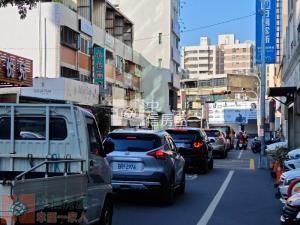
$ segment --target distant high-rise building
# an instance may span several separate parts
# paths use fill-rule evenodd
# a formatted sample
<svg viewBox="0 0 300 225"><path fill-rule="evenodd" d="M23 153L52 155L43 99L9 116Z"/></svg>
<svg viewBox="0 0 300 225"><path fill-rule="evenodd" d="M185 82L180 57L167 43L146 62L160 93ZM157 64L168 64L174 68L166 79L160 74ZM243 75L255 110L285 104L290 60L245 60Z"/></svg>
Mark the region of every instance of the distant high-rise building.
<svg viewBox="0 0 300 225"><path fill-rule="evenodd" d="M234 34L226 34L218 36L218 45L211 45L208 37L200 37L200 45L196 46L184 46L182 53L183 55L182 62L184 69L188 70L191 78L195 78L199 77L204 74L220 74L224 73L233 74L243 74L247 75L252 73L254 68L253 61L254 54L253 51L254 44L252 42L248 41L244 43L240 43L239 40L235 39Z"/></svg>
<svg viewBox="0 0 300 225"><path fill-rule="evenodd" d="M210 45L210 39L207 37L201 37L200 40L200 45L198 46L187 46L183 48L183 63L184 69L188 70L190 78L196 78L200 76L202 75L200 74L214 74L218 73L217 68L217 47L214 45Z"/></svg>

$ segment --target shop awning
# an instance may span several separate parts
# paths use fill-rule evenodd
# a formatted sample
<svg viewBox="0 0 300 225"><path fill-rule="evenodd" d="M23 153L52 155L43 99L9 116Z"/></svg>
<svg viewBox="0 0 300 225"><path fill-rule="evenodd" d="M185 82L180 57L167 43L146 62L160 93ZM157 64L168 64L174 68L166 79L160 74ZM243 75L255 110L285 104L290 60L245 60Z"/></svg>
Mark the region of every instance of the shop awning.
<svg viewBox="0 0 300 225"><path fill-rule="evenodd" d="M268 96L276 98L277 97L286 97L286 101L285 104L288 104L294 102L295 92L296 94L297 88L298 87L273 87L268 89Z"/></svg>

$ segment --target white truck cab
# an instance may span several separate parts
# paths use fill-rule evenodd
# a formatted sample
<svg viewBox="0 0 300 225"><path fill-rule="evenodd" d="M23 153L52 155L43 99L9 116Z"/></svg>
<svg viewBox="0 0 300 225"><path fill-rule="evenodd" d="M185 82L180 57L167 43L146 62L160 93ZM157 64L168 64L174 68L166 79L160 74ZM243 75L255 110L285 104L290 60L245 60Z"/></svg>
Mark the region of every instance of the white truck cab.
<svg viewBox="0 0 300 225"><path fill-rule="evenodd" d="M70 223L111 225L113 208L112 198L111 171L105 155L113 149L109 145L103 148L101 138L97 124L92 114L82 108L69 104L0 104L0 194L2 204L0 206L0 223L9 225L16 224L63 224Z"/></svg>

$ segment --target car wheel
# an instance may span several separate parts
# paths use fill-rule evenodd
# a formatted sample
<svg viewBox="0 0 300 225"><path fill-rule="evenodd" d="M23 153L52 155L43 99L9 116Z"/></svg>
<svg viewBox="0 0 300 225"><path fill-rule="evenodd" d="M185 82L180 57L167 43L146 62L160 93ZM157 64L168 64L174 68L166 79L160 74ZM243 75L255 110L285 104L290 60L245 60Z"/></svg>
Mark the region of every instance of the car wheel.
<svg viewBox="0 0 300 225"><path fill-rule="evenodd" d="M182 178L179 189L178 190L179 195L180 194L184 194L185 192L186 179L185 178L185 172L183 172L182 177Z"/></svg>
<svg viewBox="0 0 300 225"><path fill-rule="evenodd" d="M213 157L212 159L211 157L209 164L209 170L212 170L214 165Z"/></svg>
<svg viewBox="0 0 300 225"><path fill-rule="evenodd" d="M172 205L174 202L175 195L174 184L174 178L172 178L162 191L162 199L164 204L168 205Z"/></svg>
<svg viewBox="0 0 300 225"><path fill-rule="evenodd" d="M206 160L205 159L200 167L200 171L198 171L202 174L204 174L208 173L209 169L209 163L207 159Z"/></svg>
<svg viewBox="0 0 300 225"><path fill-rule="evenodd" d="M108 197L105 201L104 205L102 209L100 220L98 224L99 225L112 225L113 208L113 204L111 199L109 198Z"/></svg>

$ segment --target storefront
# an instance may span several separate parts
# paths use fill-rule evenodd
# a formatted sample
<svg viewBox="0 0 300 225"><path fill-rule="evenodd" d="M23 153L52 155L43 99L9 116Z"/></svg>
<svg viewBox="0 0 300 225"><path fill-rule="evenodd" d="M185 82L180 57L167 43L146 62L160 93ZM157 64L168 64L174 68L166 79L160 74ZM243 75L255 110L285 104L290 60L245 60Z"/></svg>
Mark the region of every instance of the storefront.
<svg viewBox="0 0 300 225"><path fill-rule="evenodd" d="M33 81L33 87L6 88L0 89L0 98L4 95L9 94L14 101L12 102L30 102L34 101L41 102L70 102L81 105L86 106L91 106L95 105L99 103L99 87L96 85L65 78L34 78Z"/></svg>
<svg viewBox="0 0 300 225"><path fill-rule="evenodd" d="M287 122L287 130L286 139L288 140L289 146L292 149L300 146L300 130L296 128L300 127L300 93L298 89L297 91L297 87L273 87L275 88L270 88L269 91L268 95L281 103L284 108L284 115L285 119Z"/></svg>

